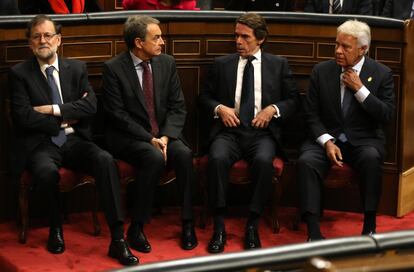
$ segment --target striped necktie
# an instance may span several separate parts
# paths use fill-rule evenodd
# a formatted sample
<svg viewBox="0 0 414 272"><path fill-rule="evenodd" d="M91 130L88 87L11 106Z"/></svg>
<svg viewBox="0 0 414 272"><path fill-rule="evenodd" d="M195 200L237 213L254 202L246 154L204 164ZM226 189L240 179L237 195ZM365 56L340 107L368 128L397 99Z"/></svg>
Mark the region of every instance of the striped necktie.
<svg viewBox="0 0 414 272"><path fill-rule="evenodd" d="M332 13L335 14L340 14L342 10L342 8L340 0L333 0L332 9Z"/></svg>

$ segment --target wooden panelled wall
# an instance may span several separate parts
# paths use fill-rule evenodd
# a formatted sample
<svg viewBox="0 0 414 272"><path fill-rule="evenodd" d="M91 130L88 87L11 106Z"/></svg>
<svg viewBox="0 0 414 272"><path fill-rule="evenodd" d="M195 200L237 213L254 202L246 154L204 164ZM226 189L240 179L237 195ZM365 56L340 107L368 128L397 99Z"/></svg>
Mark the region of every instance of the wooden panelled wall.
<svg viewBox="0 0 414 272"><path fill-rule="evenodd" d="M372 24L372 43L369 55L392 68L394 75L397 110L393 122L387 129L387 155L384 166L384 187L380 211L388 214L400 216L414 209L414 183L413 179L414 152L413 129L414 105L413 62L414 32L412 24L403 25L401 21L385 20L360 17ZM173 12L171 16L161 16L161 28L166 41L165 52L175 57L187 104L188 116L184 133L197 154L201 151L207 130L204 121L200 121L197 103L197 99L204 76L214 57L234 52L233 32L234 20L239 14L228 14L221 20L218 12L215 19L198 17L182 19ZM328 21L323 17L308 15L302 22L300 14L284 14L285 19L281 19L278 13L271 14L266 13L270 35L266 43L265 50L269 52L287 57L301 92L305 94L308 84L308 78L312 68L315 64L333 57L336 27L345 17L332 18ZM87 61L90 81L99 96L101 92L102 63L126 49L122 36L123 19L117 15L116 19L95 20L90 16L88 20L74 21L63 21L62 42L59 54L67 58L74 58ZM10 188L7 182L8 166L7 160L8 150L7 76L8 68L31 55L24 35L25 24L0 24L0 73L1 89L0 98L1 104L0 115L0 178L0 219L14 214L13 200L8 192ZM287 167L284 180L288 185L284 195L284 201L291 204L296 197L294 170L298 147L305 134L303 120L299 114L286 124L285 133L285 144L291 160ZM354 210L360 207L358 194L353 188L349 190L350 195L343 192L331 192L332 205L328 197L328 207ZM95 131L96 140L101 143L103 122L102 114L98 113Z"/></svg>

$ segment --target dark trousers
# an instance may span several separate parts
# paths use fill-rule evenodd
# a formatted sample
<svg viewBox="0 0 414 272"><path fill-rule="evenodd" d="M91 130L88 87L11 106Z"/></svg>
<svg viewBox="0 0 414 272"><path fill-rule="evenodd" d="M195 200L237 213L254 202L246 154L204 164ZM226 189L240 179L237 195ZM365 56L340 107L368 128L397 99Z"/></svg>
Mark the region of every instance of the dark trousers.
<svg viewBox="0 0 414 272"><path fill-rule="evenodd" d="M61 218L59 208L58 183L60 179L59 172L59 168L63 166L75 170L80 170L95 177L96 183L101 196L102 203L108 225L111 226L119 222L123 222L124 218L121 205L120 196L120 186L118 170L111 154L103 150L91 141L87 141L75 135L71 134L64 145L59 148L48 139L35 148L28 158L27 167L32 173L34 184L40 191L44 193L48 200L50 224L52 228L61 226Z"/></svg>
<svg viewBox="0 0 414 272"><path fill-rule="evenodd" d="M309 212L320 216L321 207L321 196L323 188L323 181L326 177L327 173L331 166L331 164L325 152L325 149L315 142L313 143L308 142L302 147L302 151L297 163L298 183L300 195L300 206L302 214ZM357 172L360 179L360 189L363 207L365 212L370 211L376 211L379 203L382 185L382 172L383 158L380 152L375 148L371 146L353 146L348 143L343 143L337 140L336 144L341 150L344 162L348 164Z"/></svg>
<svg viewBox="0 0 414 272"><path fill-rule="evenodd" d="M210 147L207 176L208 180L210 205L213 209L226 207L226 198L229 179L229 173L232 166L235 162L241 159L245 159L250 164L250 172L252 180L255 185L249 208L253 212L261 214L271 191L272 178L274 171L272 161L276 154L276 143L269 132L265 130L248 129L244 130L238 129L229 129L217 135Z"/></svg>
<svg viewBox="0 0 414 272"><path fill-rule="evenodd" d="M140 141L136 141L125 150L119 154L120 159L124 160L138 169L138 174L137 179L138 183L132 216L132 222L146 223L150 218L154 200L154 193L156 188L159 183L161 175L165 171L166 165L161 152L148 142ZM181 196L182 214L182 220L189 220L193 219L192 202L192 195L194 179L194 175L192 161L193 157L192 152L180 139L175 140L171 139L168 144L167 151L167 164L174 168L177 182Z"/></svg>

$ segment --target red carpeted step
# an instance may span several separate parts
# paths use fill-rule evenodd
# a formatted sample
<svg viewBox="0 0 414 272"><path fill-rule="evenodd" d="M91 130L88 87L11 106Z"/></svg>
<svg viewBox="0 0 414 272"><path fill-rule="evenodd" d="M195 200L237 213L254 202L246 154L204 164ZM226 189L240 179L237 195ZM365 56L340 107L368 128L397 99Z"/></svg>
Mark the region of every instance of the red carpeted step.
<svg viewBox="0 0 414 272"><path fill-rule="evenodd" d="M48 228L45 223L40 226L30 226L30 235L26 245L18 244L17 237L17 229L14 222L0 224L0 271L4 272L13 271L37 272L52 271L102 271L122 267L116 261L106 256L110 238L108 230L104 223L104 217L100 213L100 218L103 227L102 234L95 238L91 232L89 213L70 214L70 224L64 224L64 234L66 245L66 251L60 255L49 254L45 247L48 234ZM200 246L191 251L182 250L179 246L179 236L181 229L179 218L179 208L165 208L162 215L154 216L151 222L145 229L148 238L152 245L153 251L147 255L133 251L140 259L140 263L146 263L199 256L208 255L206 248L211 235L212 226L208 225L205 230L196 228ZM302 224L297 232L290 229L291 223L297 209L289 208L280 208L280 214L281 229L279 234L273 234L268 225L262 222L260 226L260 233L263 247L267 247L304 242L306 238L306 227ZM321 224L321 228L325 237L330 238L356 235L360 235L362 224L362 214L330 211L325 211ZM228 238L225 252L236 252L242 250L244 229L240 226L245 226L244 209L236 209L228 211L231 215L225 219ZM414 212L400 219L389 216L379 216L377 222L377 232L384 232L414 228Z"/></svg>

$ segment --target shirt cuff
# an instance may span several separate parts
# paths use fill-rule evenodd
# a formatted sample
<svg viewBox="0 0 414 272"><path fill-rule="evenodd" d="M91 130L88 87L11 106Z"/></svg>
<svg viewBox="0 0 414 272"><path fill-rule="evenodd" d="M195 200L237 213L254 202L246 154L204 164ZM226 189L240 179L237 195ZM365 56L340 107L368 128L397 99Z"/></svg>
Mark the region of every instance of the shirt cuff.
<svg viewBox="0 0 414 272"><path fill-rule="evenodd" d="M53 115L56 116L61 116L61 113L59 105L55 104L52 105L53 109Z"/></svg>
<svg viewBox="0 0 414 272"><path fill-rule="evenodd" d="M66 135L67 135L71 134L75 132L73 128L74 127L68 126L65 128L64 129Z"/></svg>
<svg viewBox="0 0 414 272"><path fill-rule="evenodd" d="M219 118L218 113L217 115L218 108L223 104L221 104L217 105L214 109L214 117L215 119Z"/></svg>
<svg viewBox="0 0 414 272"><path fill-rule="evenodd" d="M274 118L278 118L281 117L279 109L275 104L273 104L271 105L275 108L276 112L273 116Z"/></svg>
<svg viewBox="0 0 414 272"><path fill-rule="evenodd" d="M354 95L357 100L359 103L363 103L366 98L367 98L370 93L370 91L364 86L362 86Z"/></svg>
<svg viewBox="0 0 414 272"><path fill-rule="evenodd" d="M317 138L316 140L323 148L324 146L327 141L335 139L335 138L330 135L331 134L326 133L322 135Z"/></svg>

